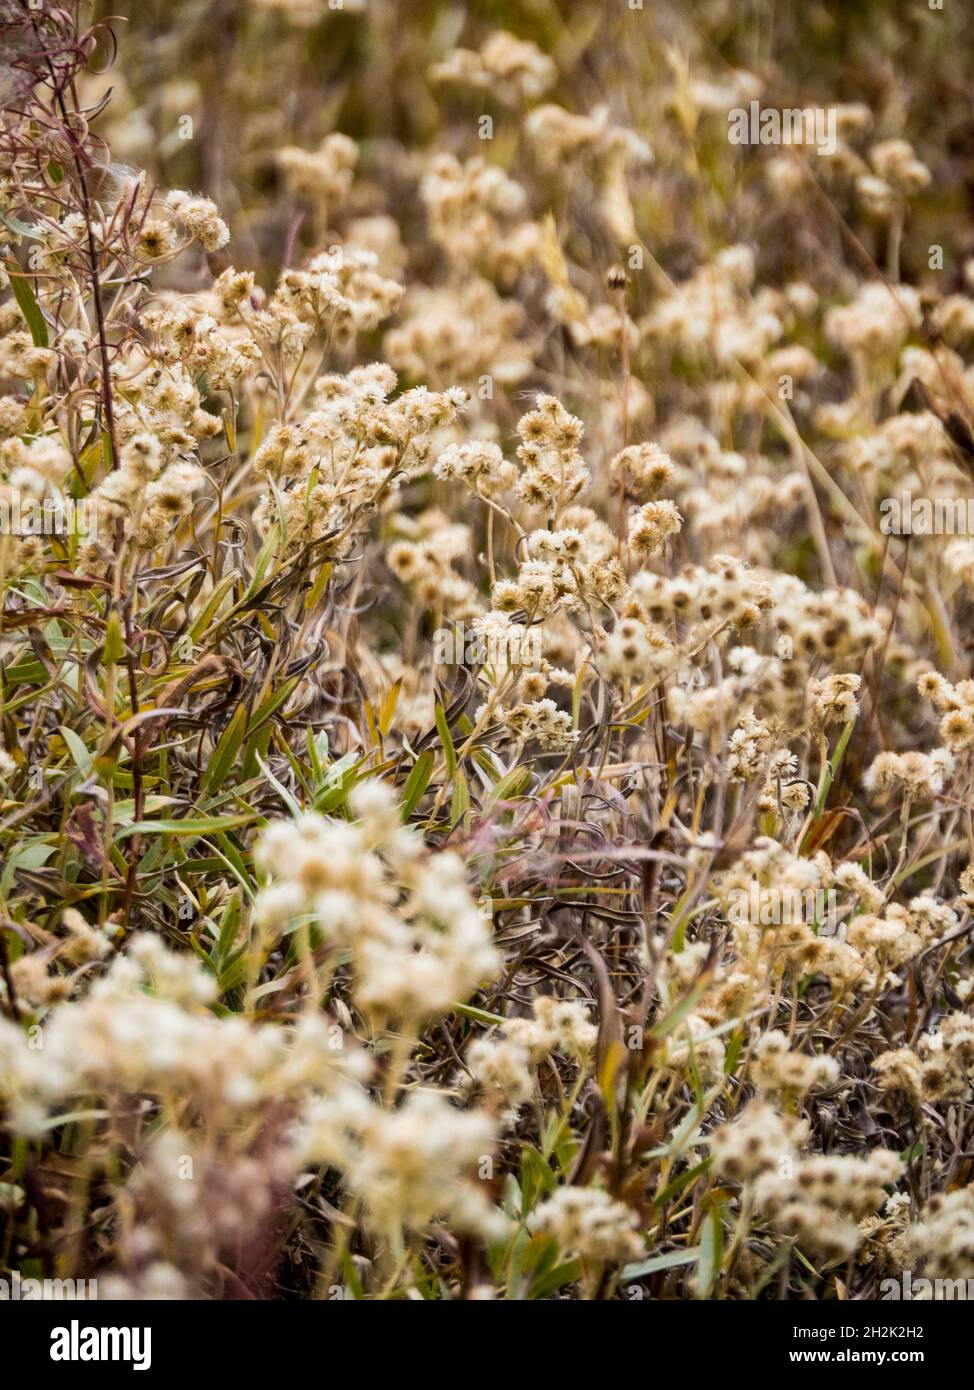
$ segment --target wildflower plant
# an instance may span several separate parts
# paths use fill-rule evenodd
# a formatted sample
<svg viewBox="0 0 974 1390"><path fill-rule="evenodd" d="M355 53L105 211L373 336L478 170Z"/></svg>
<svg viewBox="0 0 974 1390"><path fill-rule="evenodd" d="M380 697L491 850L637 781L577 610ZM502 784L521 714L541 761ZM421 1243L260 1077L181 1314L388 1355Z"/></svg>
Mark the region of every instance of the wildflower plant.
<svg viewBox="0 0 974 1390"><path fill-rule="evenodd" d="M760 76L746 17L725 62L722 5L687 16L616 6L593 31L590 7L501 5L496 18L423 0L394 40L367 3L247 0L223 33L200 7L145 3L118 20L101 3L0 3L0 971L0 1266L28 1277L95 1278L115 1296L138 1298L558 1299L870 1297L892 1271L971 1276L974 676L971 669L972 542L883 526L890 495L965 502L974 474L974 270L930 105L967 111L955 17L891 18L881 38L856 10L836 21L853 56L887 42L885 79L914 100L830 105L827 143L729 141L727 112L814 105L797 75L815 49L813 19L787 15ZM909 28L937 63L904 65Z"/></svg>

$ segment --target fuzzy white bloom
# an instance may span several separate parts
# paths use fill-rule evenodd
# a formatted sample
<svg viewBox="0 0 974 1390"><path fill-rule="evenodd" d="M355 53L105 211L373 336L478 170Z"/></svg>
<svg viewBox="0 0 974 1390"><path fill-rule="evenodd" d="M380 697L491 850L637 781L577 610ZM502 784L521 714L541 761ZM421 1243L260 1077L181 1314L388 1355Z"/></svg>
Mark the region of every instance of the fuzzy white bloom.
<svg viewBox="0 0 974 1390"><path fill-rule="evenodd" d="M253 1107L309 1090L327 1089L338 1075L364 1076L362 1056L354 1047L336 1046L332 1026L318 1020L289 1029L254 1024L241 1016L217 1017L207 1006L215 996L215 981L193 956L173 952L152 933L143 933L134 940L127 954L116 956L104 977L94 983L83 1000L60 1003L44 1024L42 1046L36 1046L23 1030L5 1022L0 1027L0 1094L7 1102L20 1132L39 1132L48 1113L73 1098L92 1094L191 1097L205 1106L215 1124L220 1116L237 1121Z"/></svg>
<svg viewBox="0 0 974 1390"><path fill-rule="evenodd" d="M530 1055L527 1047L507 1038L478 1038L467 1047L466 1062L472 1075L487 1089L498 1091L512 1104L518 1104L530 1099L534 1086Z"/></svg>
<svg viewBox="0 0 974 1390"><path fill-rule="evenodd" d="M166 206L181 226L200 242L204 249L211 252L221 249L230 239L229 229L224 221L220 218L215 204L208 199L178 190L173 190L167 195Z"/></svg>
<svg viewBox="0 0 974 1390"><path fill-rule="evenodd" d="M501 960L492 942L490 930L469 889L462 861L450 851L430 855L415 832L400 824L395 795L377 782L359 784L351 798L352 809L361 817L361 824L332 820L310 811L292 821L276 821L265 829L257 850L257 864L275 879L258 895L257 911L266 927L281 926L302 915L317 922L329 941L352 952L357 1006L378 1020L397 1019L417 1023L443 1015L498 973Z"/></svg>
<svg viewBox="0 0 974 1390"><path fill-rule="evenodd" d="M548 1232L555 1236L563 1253L596 1264L617 1263L638 1258L643 1252L643 1245L638 1233L638 1217L636 1212L600 1188L561 1187L535 1210L527 1223L533 1232Z"/></svg>
<svg viewBox="0 0 974 1390"><path fill-rule="evenodd" d="M347 1186L365 1201L369 1222L379 1231L394 1232L399 1225L419 1230L436 1217L447 1218L454 1230L475 1232L491 1238L504 1235L507 1223L491 1201L487 1181L493 1174L494 1124L482 1110L459 1110L438 1093L423 1091L411 1092L397 1109L385 1109L371 1101L363 1090L346 1084L329 1097L314 1103L304 1116L297 1141L303 1161L334 1165L344 1173Z"/></svg>

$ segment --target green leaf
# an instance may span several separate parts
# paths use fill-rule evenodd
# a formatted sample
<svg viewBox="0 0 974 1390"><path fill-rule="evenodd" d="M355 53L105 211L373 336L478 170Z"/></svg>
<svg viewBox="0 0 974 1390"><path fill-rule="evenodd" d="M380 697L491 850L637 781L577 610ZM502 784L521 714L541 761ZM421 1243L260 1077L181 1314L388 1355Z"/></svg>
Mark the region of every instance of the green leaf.
<svg viewBox="0 0 974 1390"><path fill-rule="evenodd" d="M662 1039L675 1030L693 1010L709 986L709 981L696 984L687 995L674 1006L670 1012L654 1025L650 1032L650 1036L656 1039Z"/></svg>
<svg viewBox="0 0 974 1390"><path fill-rule="evenodd" d="M118 612L114 608L110 613L106 626L103 659L106 665L117 665L123 660L126 650L126 645Z"/></svg>
<svg viewBox="0 0 974 1390"><path fill-rule="evenodd" d="M329 744L327 731L321 731L316 737L309 726L306 730L306 745L314 776L315 785L319 785L323 781L328 760Z"/></svg>
<svg viewBox="0 0 974 1390"><path fill-rule="evenodd" d="M448 778L453 778L457 765L456 751L442 704L437 703L435 707L435 723L440 736L446 761Z"/></svg>
<svg viewBox="0 0 974 1390"><path fill-rule="evenodd" d="M119 840L135 835L169 834L182 837L189 836L199 836L219 832L224 832L247 825L260 818L259 813L255 812L247 815L233 815L222 817L192 817L180 819L166 819L136 822L119 832L115 839Z"/></svg>
<svg viewBox="0 0 974 1390"><path fill-rule="evenodd" d="M468 1004L456 1002L451 1006L452 1011L465 1018L488 1025L502 1025L506 1021L501 1016Z"/></svg>
<svg viewBox="0 0 974 1390"><path fill-rule="evenodd" d="M10 214L0 212L0 219L10 230L14 231L17 235L30 238L35 240L40 239L38 229L34 226L24 223Z"/></svg>
<svg viewBox="0 0 974 1390"><path fill-rule="evenodd" d="M557 1184L555 1173L533 1145L524 1144L522 1148L520 1172L522 1197L521 1208L523 1213L528 1214L540 1199L554 1192Z"/></svg>
<svg viewBox="0 0 974 1390"><path fill-rule="evenodd" d="M230 613L236 612L240 608L255 594L260 587L273 554L277 548L279 541L277 533L272 530L268 534L256 559L251 581L241 601L234 606Z"/></svg>
<svg viewBox="0 0 974 1390"><path fill-rule="evenodd" d="M145 798L143 809L144 813L152 813L163 809L167 807L180 804L178 798L162 795L150 795ZM131 798L115 802L114 813L115 822L122 824L133 819L135 812L135 804L134 799Z"/></svg>
<svg viewBox="0 0 974 1390"><path fill-rule="evenodd" d="M470 804L470 796L468 782L463 770L458 768L456 772L451 808L451 828L463 819L465 826L469 828Z"/></svg>
<svg viewBox="0 0 974 1390"><path fill-rule="evenodd" d="M223 961L228 957L236 939L241 919L241 896L239 888L235 888L230 895L221 917L218 936L213 948L212 959L217 962Z"/></svg>
<svg viewBox="0 0 974 1390"><path fill-rule="evenodd" d="M4 867L3 876L0 882L0 893L5 895L13 882L15 870L19 868L29 870L41 868L55 852L56 846L48 843L43 838L32 840L19 846L10 854Z"/></svg>
<svg viewBox="0 0 974 1390"><path fill-rule="evenodd" d="M681 1173L667 1185L653 1200L654 1207L662 1208L674 1199L689 1184L711 1168L713 1160L709 1157Z"/></svg>
<svg viewBox="0 0 974 1390"><path fill-rule="evenodd" d="M671 1252L650 1257L645 1260L633 1263L624 1267L620 1276L620 1282L625 1283L632 1282L653 1273L663 1270L695 1264L700 1259L701 1247L697 1246L687 1250Z"/></svg>
<svg viewBox="0 0 974 1390"><path fill-rule="evenodd" d="M524 1246L521 1255L520 1266L522 1273L542 1274L551 1268L557 1259L558 1251L558 1243L554 1236L546 1232L538 1232L531 1237Z"/></svg>
<svg viewBox="0 0 974 1390"><path fill-rule="evenodd" d="M357 750L352 750L327 768L324 778L315 795L313 806L322 814L331 814L343 804L356 781L358 768L362 760Z"/></svg>
<svg viewBox="0 0 974 1390"><path fill-rule="evenodd" d="M235 710L214 750L201 782L201 794L216 789L224 784L237 756L247 728L248 720L248 713L245 703L240 703Z"/></svg>
<svg viewBox="0 0 974 1390"><path fill-rule="evenodd" d="M59 731L70 751L72 757L79 771L83 776L87 776L93 759L93 755L76 732L64 725L59 725Z"/></svg>
<svg viewBox="0 0 974 1390"><path fill-rule="evenodd" d="M252 903L255 899L256 894L248 871L248 867L236 845L227 834L221 833L215 836L217 848L217 853L236 878Z"/></svg>
<svg viewBox="0 0 974 1390"><path fill-rule="evenodd" d="M298 684L300 677L296 676L283 682L277 690L272 690L254 713L248 727L248 735L254 734L287 699Z"/></svg>
<svg viewBox="0 0 974 1390"><path fill-rule="evenodd" d="M227 594L239 577L238 572L234 571L224 577L211 594L203 610L187 629L189 635L194 641L199 639L209 626L212 619Z"/></svg>
<svg viewBox="0 0 974 1390"><path fill-rule="evenodd" d="M554 1292L568 1284L577 1282L581 1278L582 1272L581 1260L576 1259L557 1266L546 1273L531 1284L529 1297L533 1300L543 1298L548 1294Z"/></svg>
<svg viewBox="0 0 974 1390"><path fill-rule="evenodd" d="M302 809L291 793L276 777L261 757L258 754L256 760L262 772L267 779L275 788L284 801L292 815L296 817L301 815Z"/></svg>
<svg viewBox="0 0 974 1390"><path fill-rule="evenodd" d="M700 1254L697 1278L697 1296L704 1299L709 1298L719 1277L723 1253L723 1229L719 1209L714 1208L705 1219L700 1248Z"/></svg>
<svg viewBox="0 0 974 1390"><path fill-rule="evenodd" d="M246 980L248 971L247 947L242 947L229 958L219 973L218 982L221 992L226 993L238 988Z"/></svg>
<svg viewBox="0 0 974 1390"><path fill-rule="evenodd" d="M486 804L491 805L517 797L522 793L530 781L531 775L531 769L525 766L516 766L504 776L499 779L490 792Z"/></svg>
<svg viewBox="0 0 974 1390"><path fill-rule="evenodd" d="M844 727L834 752L830 760L814 810L813 819L813 826L822 816L831 787L842 761L855 725L855 720L850 720ZM810 833L805 838L806 842L810 837Z"/></svg>
<svg viewBox="0 0 974 1390"><path fill-rule="evenodd" d="M26 277L8 268L10 283L16 300L30 331L35 346L45 348L49 346L48 326L39 306L32 287Z"/></svg>
<svg viewBox="0 0 974 1390"><path fill-rule="evenodd" d="M745 1039L745 1030L739 1027L728 1043L725 1056L724 1073L729 1076L733 1073L738 1063L743 1050Z"/></svg>
<svg viewBox="0 0 974 1390"><path fill-rule="evenodd" d="M435 765L435 755L428 749L418 757L411 771L404 788L402 800L402 811L404 818L408 818L420 800L428 785Z"/></svg>

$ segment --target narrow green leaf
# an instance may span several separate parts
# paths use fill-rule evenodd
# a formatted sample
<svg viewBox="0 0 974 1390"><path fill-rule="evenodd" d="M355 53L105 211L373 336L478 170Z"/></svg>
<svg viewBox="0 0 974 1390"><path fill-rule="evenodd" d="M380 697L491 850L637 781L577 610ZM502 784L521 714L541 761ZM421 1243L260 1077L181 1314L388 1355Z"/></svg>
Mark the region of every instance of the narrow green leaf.
<svg viewBox="0 0 974 1390"><path fill-rule="evenodd" d="M463 820L465 825L469 825L470 809L470 796L469 787L466 776L462 769L457 767L455 777L451 806L451 827Z"/></svg>
<svg viewBox="0 0 974 1390"><path fill-rule="evenodd" d="M435 720L437 729L440 735L447 766L447 772L449 779L454 776L457 765L456 752L444 710L441 704L437 703L435 707Z"/></svg>
<svg viewBox="0 0 974 1390"><path fill-rule="evenodd" d="M533 1300L540 1299L571 1283L576 1283L582 1274L581 1260L576 1259L557 1266L538 1279L532 1284L529 1297Z"/></svg>
<svg viewBox="0 0 974 1390"><path fill-rule="evenodd" d="M255 733L287 699L298 684L300 677L296 676L283 682L277 690L272 690L262 703L255 711L248 727L248 735Z"/></svg>
<svg viewBox="0 0 974 1390"><path fill-rule="evenodd" d="M48 327L37 301L32 287L27 278L21 274L15 272L8 267L11 288L30 331L35 346L45 348L49 346Z"/></svg>
<svg viewBox="0 0 974 1390"><path fill-rule="evenodd" d="M76 732L64 725L59 725L59 731L70 751L73 759L82 776L87 776L91 765L93 755Z"/></svg>
<svg viewBox="0 0 974 1390"><path fill-rule="evenodd" d="M201 782L201 794L222 787L232 768L247 729L248 713L245 703L241 703L237 707L222 734L214 750Z"/></svg>
<svg viewBox="0 0 974 1390"><path fill-rule="evenodd" d="M222 817L205 817L177 819L166 819L136 822L119 832L115 839L119 840L135 835L169 834L182 837L189 836L199 836L217 832L224 832L250 824L260 818L257 812L245 815L234 815Z"/></svg>
<svg viewBox="0 0 974 1390"><path fill-rule="evenodd" d="M719 1209L712 1209L704 1220L697 1277L697 1296L704 1299L710 1297L719 1276L723 1254L723 1229Z"/></svg>
<svg viewBox="0 0 974 1390"><path fill-rule="evenodd" d="M522 793L530 781L531 775L531 769L525 766L517 766L512 769L495 784L488 795L488 805L516 798Z"/></svg>
<svg viewBox="0 0 974 1390"><path fill-rule="evenodd" d="M700 1259L701 1247L696 1246L687 1250L670 1252L650 1257L645 1260L633 1263L624 1267L620 1276L620 1282L625 1283L634 1281L656 1272L663 1270L695 1264Z"/></svg>
<svg viewBox="0 0 974 1390"><path fill-rule="evenodd" d="M429 783L435 764L435 755L427 749L418 757L411 771L404 788L402 800L402 811L404 818L408 818L419 802Z"/></svg>

